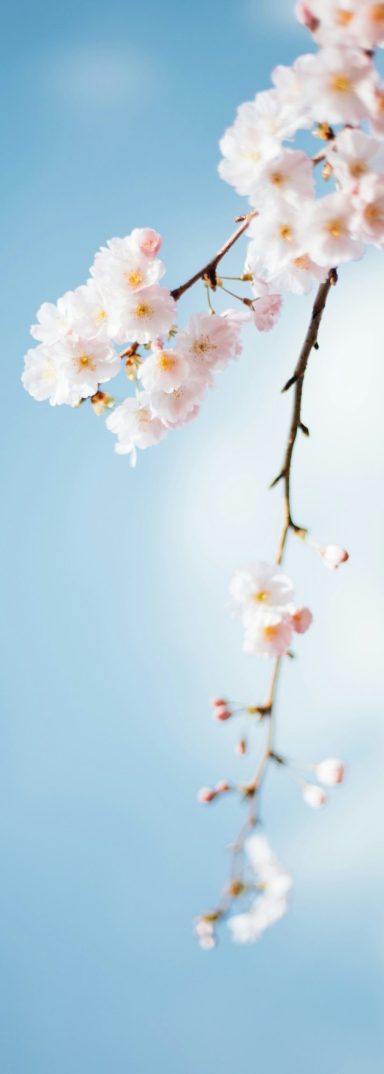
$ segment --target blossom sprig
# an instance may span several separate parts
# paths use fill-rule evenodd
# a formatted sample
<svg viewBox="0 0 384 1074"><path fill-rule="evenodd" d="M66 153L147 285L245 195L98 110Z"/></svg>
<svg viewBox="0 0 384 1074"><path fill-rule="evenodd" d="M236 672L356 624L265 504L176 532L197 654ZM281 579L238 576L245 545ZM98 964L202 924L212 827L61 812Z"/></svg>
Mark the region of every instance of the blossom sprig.
<svg viewBox="0 0 384 1074"><path fill-rule="evenodd" d="M226 920L235 943L253 942L286 913L292 878L278 862L265 837L254 830L261 822L261 793L271 764L289 773L298 784L305 804L317 810L325 804L329 788L343 783L344 762L331 758L301 766L280 755L275 745L275 714L278 682L285 661L292 656L292 644L312 626L312 611L295 600L292 582L281 569L291 534L315 551L329 570L335 571L350 558L343 546L316 542L292 508L292 465L298 437L310 435L303 414L303 389L312 352L317 350L320 329L327 302L338 281L339 267L361 258L369 246L384 249L384 87L375 64L375 49L384 46L384 4L363 0L304 0L295 6L296 16L311 34L316 50L298 57L291 66L277 66L272 72L271 87L240 106L234 121L221 138L219 173L249 205L236 220L238 226L216 253L184 282L170 290L162 285L166 267L160 258L161 236L152 228L135 228L127 237L110 239L96 254L87 283L40 307L31 334L37 345L26 353L23 386L37 400L78 408L88 398L96 414L105 414L107 427L116 437L115 450L135 463L138 451L156 444L197 416L206 391L215 383L216 374L241 355L243 326L252 325L261 333L272 329L280 316L284 293L300 296L317 287L308 329L295 366L282 390L292 396L291 417L282 464L270 486L283 489L283 517L274 562L238 569L231 584L232 603L242 623L244 652L271 660L271 683L264 702L247 705L216 697L212 713L220 724L239 716L249 718L265 729L265 739L248 783L223 779L197 793L204 806L237 792L247 813L231 848L229 876L217 906L196 919L194 930L202 948L214 948L219 923ZM184 323L178 317L178 304L186 292L202 281L207 304ZM231 277L221 274L223 259L244 235L248 243L237 272ZM123 371L131 391L119 401L104 388ZM244 733L235 747L241 757L251 755ZM231 307L217 311L216 305L229 295Z"/></svg>

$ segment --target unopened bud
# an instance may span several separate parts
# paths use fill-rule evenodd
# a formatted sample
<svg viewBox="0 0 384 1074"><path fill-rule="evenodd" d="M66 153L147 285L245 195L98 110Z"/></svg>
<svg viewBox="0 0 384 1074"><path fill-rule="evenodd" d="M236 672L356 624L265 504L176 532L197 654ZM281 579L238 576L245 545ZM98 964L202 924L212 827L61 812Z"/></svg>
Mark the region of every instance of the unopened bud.
<svg viewBox="0 0 384 1074"><path fill-rule="evenodd" d="M309 628L313 620L312 614L308 608L304 607L302 608L297 608L292 615L291 619L294 631L299 634L305 633Z"/></svg>
<svg viewBox="0 0 384 1074"><path fill-rule="evenodd" d="M314 809L320 809L325 805L326 799L325 792L319 787L314 784L307 783L303 785L303 798L307 805Z"/></svg>
<svg viewBox="0 0 384 1074"><path fill-rule="evenodd" d="M230 710L224 705L219 706L215 706L213 714L214 718L220 721L224 721L229 719L232 714Z"/></svg>
<svg viewBox="0 0 384 1074"><path fill-rule="evenodd" d="M313 766L313 770L319 782L330 786L340 784L343 782L345 774L345 766L341 760L333 758L329 758Z"/></svg>
<svg viewBox="0 0 384 1074"><path fill-rule="evenodd" d="M236 745L235 750L238 755L242 756L246 753L247 749L247 743L245 738L242 738Z"/></svg>
<svg viewBox="0 0 384 1074"><path fill-rule="evenodd" d="M224 793L229 792L231 788L229 783L227 781L223 780L218 782L215 786L214 790L216 794L220 794Z"/></svg>
<svg viewBox="0 0 384 1074"><path fill-rule="evenodd" d="M341 547L336 545L328 545L326 546L319 546L319 553L326 567L331 570L337 569L340 565L349 560L349 553Z"/></svg>
<svg viewBox="0 0 384 1074"><path fill-rule="evenodd" d="M105 409L111 409L114 405L115 401L113 397L101 391L97 391L91 398L91 402L93 409L97 416L102 416Z"/></svg>
<svg viewBox="0 0 384 1074"><path fill-rule="evenodd" d="M211 803L215 798L217 793L214 789L204 787L199 790L197 795L197 799L199 803L204 804Z"/></svg>

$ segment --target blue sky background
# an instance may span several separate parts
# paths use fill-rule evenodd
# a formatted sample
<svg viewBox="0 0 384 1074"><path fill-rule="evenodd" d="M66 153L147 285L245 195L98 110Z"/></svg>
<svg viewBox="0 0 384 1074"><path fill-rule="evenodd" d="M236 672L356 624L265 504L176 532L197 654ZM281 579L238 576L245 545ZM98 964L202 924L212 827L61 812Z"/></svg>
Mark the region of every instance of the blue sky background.
<svg viewBox="0 0 384 1074"><path fill-rule="evenodd" d="M314 608L314 628L297 646L301 657L285 670L279 704L280 748L305 760L341 754L348 761L349 779L320 815L305 809L295 788L280 772L270 774L263 804L273 845L296 879L291 913L256 946L238 950L224 937L213 956L198 951L191 935L191 916L214 901L226 873L226 843L239 826L239 811L233 801L206 812L195 801L197 787L227 775L240 779L250 768L233 754L234 729L213 724L207 702L215 692L259 700L265 695L266 667L242 655L239 625L226 613L227 584L236 565L273 555L280 523L280 496L265 491L280 462L291 403L278 393L294 362L309 314L310 300L290 300L273 335L248 335L244 357L218 378L198 421L141 456L136 472L113 453L113 439L86 406L79 411L33 403L18 383L29 330L39 304L84 281L95 250L107 238L147 224L164 233L169 286L178 284L221 243L244 204L217 177L218 139L239 103L267 85L270 68L309 47L305 34L289 17L291 3L195 1L194 5L92 1L56 7L37 1L9 5L3 16L1 72L3 107L2 130L3 395L2 560L3 654L0 807L2 857L0 1051L1 1074L204 1074L266 1069L273 1074L382 1074L384 949L382 831L383 804L382 529L383 268L378 254L344 270L330 305L306 387L305 414L313 436L298 447L293 488L297 514L319 540L341 542L351 550L351 563L334 576L305 547L291 546L287 566L298 583L298 598ZM205 302L199 288L184 301L183 316Z"/></svg>

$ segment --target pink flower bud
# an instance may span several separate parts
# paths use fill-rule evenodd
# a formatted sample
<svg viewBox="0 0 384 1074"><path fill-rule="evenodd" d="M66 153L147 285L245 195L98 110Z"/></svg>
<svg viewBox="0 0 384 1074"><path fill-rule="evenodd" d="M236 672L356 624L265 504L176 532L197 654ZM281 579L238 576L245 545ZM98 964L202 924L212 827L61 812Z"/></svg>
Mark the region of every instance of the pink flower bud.
<svg viewBox="0 0 384 1074"><path fill-rule="evenodd" d="M344 549L336 545L329 545L325 546L320 546L319 551L321 557L326 567L331 570L338 568L341 564L349 559L349 553Z"/></svg>
<svg viewBox="0 0 384 1074"><path fill-rule="evenodd" d="M319 20L310 10L306 3L300 0L295 6L295 14L299 22L313 33L317 30L320 24Z"/></svg>
<svg viewBox="0 0 384 1074"><path fill-rule="evenodd" d="M211 706L215 708L216 707L227 706L227 700L219 697L214 697L211 702Z"/></svg>
<svg viewBox="0 0 384 1074"><path fill-rule="evenodd" d="M246 753L247 747L246 739L241 739L236 745L235 750L238 755L242 756Z"/></svg>
<svg viewBox="0 0 384 1074"><path fill-rule="evenodd" d="M202 804L206 804L211 802L215 799L216 795L216 791L210 788L201 788L197 794L197 798L198 802Z"/></svg>
<svg viewBox="0 0 384 1074"><path fill-rule="evenodd" d="M314 784L307 783L303 785L303 798L307 805L314 809L322 808L325 804L326 800L326 795L322 789Z"/></svg>
<svg viewBox="0 0 384 1074"><path fill-rule="evenodd" d="M313 770L319 782L330 786L340 784L342 783L345 775L345 766L341 760L330 758L323 761L313 766Z"/></svg>
<svg viewBox="0 0 384 1074"><path fill-rule="evenodd" d="M213 714L214 718L220 721L224 721L230 718L232 714L230 710L224 705L219 706L215 706Z"/></svg>
<svg viewBox="0 0 384 1074"><path fill-rule="evenodd" d="M142 254L147 257L152 258L156 257L161 248L162 242L161 236L155 231L149 228L139 228L132 231L132 236L136 241L139 248Z"/></svg>
<svg viewBox="0 0 384 1074"><path fill-rule="evenodd" d="M223 780L218 782L215 786L215 793L218 794L229 792L231 788L229 783Z"/></svg>
<svg viewBox="0 0 384 1074"><path fill-rule="evenodd" d="M294 631L299 634L305 633L309 628L313 620L312 614L308 608L304 607L296 609L292 616L292 623Z"/></svg>

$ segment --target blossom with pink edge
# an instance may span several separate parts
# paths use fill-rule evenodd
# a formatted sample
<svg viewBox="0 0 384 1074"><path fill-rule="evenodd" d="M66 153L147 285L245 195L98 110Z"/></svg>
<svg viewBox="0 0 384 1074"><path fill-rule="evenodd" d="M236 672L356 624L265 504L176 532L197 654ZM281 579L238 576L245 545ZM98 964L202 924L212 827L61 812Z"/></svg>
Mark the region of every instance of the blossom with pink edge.
<svg viewBox="0 0 384 1074"><path fill-rule="evenodd" d="M92 276L106 294L109 294L114 301L122 300L152 285L156 284L165 271L163 263L158 259L153 259L143 254L131 235L124 238L114 238L108 241L106 247L102 247L96 254L90 271Z"/></svg>
<svg viewBox="0 0 384 1074"><path fill-rule="evenodd" d="M178 389L187 380L190 370L189 361L174 351L157 346L139 368L138 375L146 392L163 392L168 393Z"/></svg>
<svg viewBox="0 0 384 1074"><path fill-rule="evenodd" d="M294 631L299 634L305 634L313 622L313 617L311 611L306 607L300 607L298 608L294 608L291 613L291 620Z"/></svg>
<svg viewBox="0 0 384 1074"><path fill-rule="evenodd" d="M208 385L211 381L208 370L209 380L205 374L199 375L193 371L192 375L177 388L170 391L159 391L151 393L151 404L153 412L169 427L178 427L185 424L198 415L200 403Z"/></svg>
<svg viewBox="0 0 384 1074"><path fill-rule="evenodd" d="M137 454L137 449L144 449L160 442L167 435L167 429L159 419L153 415L150 397L144 393L139 393L134 397L129 397L120 405L116 407L106 420L107 428L118 437L114 450L119 454L129 454L131 467L136 464Z"/></svg>
<svg viewBox="0 0 384 1074"><path fill-rule="evenodd" d="M257 614L250 615L246 618L243 647L245 653L269 658L285 655L289 650L292 638L292 620L289 614L266 610Z"/></svg>
<svg viewBox="0 0 384 1074"><path fill-rule="evenodd" d="M176 303L168 290L155 284L139 292L127 296L121 305L116 304L114 315L116 319L115 336L118 342L136 341L141 344L147 344L160 337L166 336L174 325L176 318Z"/></svg>
<svg viewBox="0 0 384 1074"><path fill-rule="evenodd" d="M302 789L302 793L303 799L308 806L313 809L320 809L326 804L326 795L322 788L314 784L308 783L304 783Z"/></svg>
<svg viewBox="0 0 384 1074"><path fill-rule="evenodd" d="M177 349L179 353L188 359L191 367L191 375L195 370L199 372L225 368L229 361L239 356L242 349L240 338L240 325L216 314L206 314L196 313L190 317L184 330L178 333L177 340Z"/></svg>
<svg viewBox="0 0 384 1074"><path fill-rule="evenodd" d="M159 233L150 228L135 228L131 233L131 237L132 241L138 248L143 255L151 259L156 257L160 250L162 243L162 239Z"/></svg>
<svg viewBox="0 0 384 1074"><path fill-rule="evenodd" d="M349 560L349 553L340 546L330 544L322 546L314 544L314 546L319 553L324 564L328 569L333 570L337 569L341 565Z"/></svg>
<svg viewBox="0 0 384 1074"><path fill-rule="evenodd" d="M345 766L341 760L333 758L329 758L324 760L313 766L313 770L317 779L322 783L327 786L339 785L343 782L345 774Z"/></svg>
<svg viewBox="0 0 384 1074"><path fill-rule="evenodd" d="M347 193L333 193L313 202L306 212L305 217L307 229L307 248L310 256L317 265L330 267L351 260L359 259L364 251L363 243L354 230L353 207L351 200Z"/></svg>

